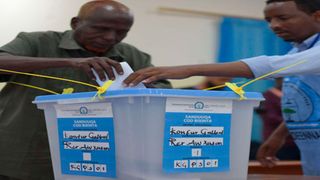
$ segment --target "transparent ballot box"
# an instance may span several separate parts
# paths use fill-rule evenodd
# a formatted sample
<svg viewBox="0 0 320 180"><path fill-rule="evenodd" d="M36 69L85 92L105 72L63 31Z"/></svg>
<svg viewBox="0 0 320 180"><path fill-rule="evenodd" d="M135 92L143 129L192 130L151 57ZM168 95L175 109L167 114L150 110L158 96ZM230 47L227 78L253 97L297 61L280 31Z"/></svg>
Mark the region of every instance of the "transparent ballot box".
<svg viewBox="0 0 320 180"><path fill-rule="evenodd" d="M98 180L102 179L133 180L197 180L246 179L248 166L253 110L263 98L260 93L248 92L245 100L239 100L239 96L230 91L173 90L163 89L128 89L107 91L103 98L94 98L95 92L39 96L34 101L38 108L44 110L55 177L56 180Z"/></svg>

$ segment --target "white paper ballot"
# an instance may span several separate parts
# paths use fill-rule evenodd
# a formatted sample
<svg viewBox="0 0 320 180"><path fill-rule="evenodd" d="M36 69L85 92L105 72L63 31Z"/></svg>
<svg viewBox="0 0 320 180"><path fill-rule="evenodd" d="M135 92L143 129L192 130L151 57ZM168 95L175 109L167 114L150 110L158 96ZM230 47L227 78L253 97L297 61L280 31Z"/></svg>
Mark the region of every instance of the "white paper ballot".
<svg viewBox="0 0 320 180"><path fill-rule="evenodd" d="M115 76L115 79L113 83L109 88L109 90L116 90L130 88L146 88L143 83L139 83L137 86L133 87L124 87L122 82L132 73L133 73L133 71L129 65L128 66L127 62L123 62L119 63L121 64L124 74L123 72L123 75L119 75L115 70L113 67L113 71ZM105 82L109 80L109 79L106 73L105 74L106 80L104 81L101 80L98 75L94 69L92 69L93 72L96 78L96 82L97 82L99 86L102 86Z"/></svg>

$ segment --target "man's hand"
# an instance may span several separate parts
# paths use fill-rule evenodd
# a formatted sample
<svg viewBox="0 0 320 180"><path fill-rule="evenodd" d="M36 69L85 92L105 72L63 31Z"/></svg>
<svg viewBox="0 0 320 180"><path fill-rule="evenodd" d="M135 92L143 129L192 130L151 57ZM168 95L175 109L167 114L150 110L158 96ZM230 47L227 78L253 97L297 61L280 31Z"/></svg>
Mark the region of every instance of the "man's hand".
<svg viewBox="0 0 320 180"><path fill-rule="evenodd" d="M188 72L188 66L175 66L173 67L150 67L143 69L137 71L128 76L123 82L125 86L131 86L129 87L135 86L141 82L144 83L148 84L159 80L166 79L180 79L189 77L191 74L189 70Z"/></svg>
<svg viewBox="0 0 320 180"><path fill-rule="evenodd" d="M112 67L113 67L119 75L123 74L123 70L119 62L115 61L105 57L91 57L89 58L80 58L77 60L72 59L72 66L73 66L82 70L92 79L95 79L95 77L92 70L93 69L96 71L99 77L102 81L106 80L105 76L105 72L110 80L114 80L115 78Z"/></svg>
<svg viewBox="0 0 320 180"><path fill-rule="evenodd" d="M135 86L141 82L146 83L150 83L154 82L158 80L167 79L180 79L187 78L191 76L214 76L237 77L243 77L250 78L254 77L253 73L249 67L243 62L239 61L237 62L226 63L216 64L204 64L192 65L164 67L151 67L137 71L133 73L123 82L125 86Z"/></svg>
<svg viewBox="0 0 320 180"><path fill-rule="evenodd" d="M271 168L275 166L278 159L276 156L276 155L280 148L284 145L285 141L289 134L288 130L284 122L283 123L279 125L279 126L271 135L259 148L257 153L256 158L262 165L262 166Z"/></svg>
<svg viewBox="0 0 320 180"><path fill-rule="evenodd" d="M259 148L257 153L256 158L261 164L262 166L271 168L275 166L277 161L279 160L276 156L277 153L279 149L283 146L284 142L277 139L268 139L267 141L262 144Z"/></svg>

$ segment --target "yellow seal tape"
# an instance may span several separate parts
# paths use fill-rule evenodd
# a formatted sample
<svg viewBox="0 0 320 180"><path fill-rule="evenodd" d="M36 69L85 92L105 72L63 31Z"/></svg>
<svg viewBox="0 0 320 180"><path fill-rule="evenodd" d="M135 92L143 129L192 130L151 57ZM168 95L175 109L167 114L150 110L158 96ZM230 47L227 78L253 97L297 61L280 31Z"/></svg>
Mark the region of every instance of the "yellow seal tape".
<svg viewBox="0 0 320 180"><path fill-rule="evenodd" d="M11 81L8 81L10 82L6 82L9 83L14 84L27 87L40 90L46 92L53 94L60 94L54 91L39 87L35 86L22 83L15 82Z"/></svg>
<svg viewBox="0 0 320 180"><path fill-rule="evenodd" d="M39 77L44 78L57 80L69 82L83 85L92 87L97 89L100 87L98 86L97 86L87 83L79 81L63 78L51 76L38 74L22 72L10 70L4 69L0 69L0 71L9 73L25 75L30 76Z"/></svg>
<svg viewBox="0 0 320 180"><path fill-rule="evenodd" d="M98 95L99 99L103 99L103 96L102 96L113 83L115 81L109 80L107 81L102 85L104 86L99 87L97 92L93 98L95 99Z"/></svg>
<svg viewBox="0 0 320 180"><path fill-rule="evenodd" d="M71 94L75 91L74 90L73 88L64 88L62 94Z"/></svg>
<svg viewBox="0 0 320 180"><path fill-rule="evenodd" d="M243 100L247 98L244 96L245 92L242 88L243 87L239 87L234 83L227 82L224 84L228 87L234 92L240 96L240 100Z"/></svg>
<svg viewBox="0 0 320 180"><path fill-rule="evenodd" d="M246 99L245 95L244 97L245 91L242 89L246 86L257 81L266 77L277 73L283 71L287 69L301 64L306 62L308 60L304 60L287 66L271 72L256 78L244 84L239 87L236 85L242 82L235 83L227 82L223 85L216 86L205 89L203 90L208 90L215 89L227 86L228 87L234 92L240 96L240 100Z"/></svg>
<svg viewBox="0 0 320 180"><path fill-rule="evenodd" d="M30 73L15 71L11 70L3 69L0 68L0 71L3 72L8 73L25 75L30 76L39 77L44 78L57 80L69 82L83 85L95 88L97 89L97 94L94 96L99 96L97 97L102 98L102 96L100 95L104 94L113 82L113 81L110 80L108 81L101 87L87 83L70 79L63 78L45 75ZM40 90L54 94L59 94L59 93L43 88L35 86L22 83L14 82L7 82L10 83L23 86ZM75 90L72 88L68 88L63 90L63 94L69 94L73 92Z"/></svg>

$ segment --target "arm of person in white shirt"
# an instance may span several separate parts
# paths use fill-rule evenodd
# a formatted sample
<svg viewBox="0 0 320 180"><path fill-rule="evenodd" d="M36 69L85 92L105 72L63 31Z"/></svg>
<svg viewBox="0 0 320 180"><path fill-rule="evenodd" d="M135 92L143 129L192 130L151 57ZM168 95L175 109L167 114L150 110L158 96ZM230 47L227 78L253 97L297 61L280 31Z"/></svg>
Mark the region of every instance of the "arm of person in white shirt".
<svg viewBox="0 0 320 180"><path fill-rule="evenodd" d="M261 56L245 59L238 61L229 63L209 64L192 65L164 67L151 67L139 70L133 73L126 79L122 82L127 86L134 86L141 82L148 83L163 79L181 79L193 76L214 76L237 77L246 77L248 78L257 77L290 65L303 61L303 63L287 69L269 77L282 77L290 75L307 74L320 74L320 45L307 50L299 53L287 55L279 56Z"/></svg>

